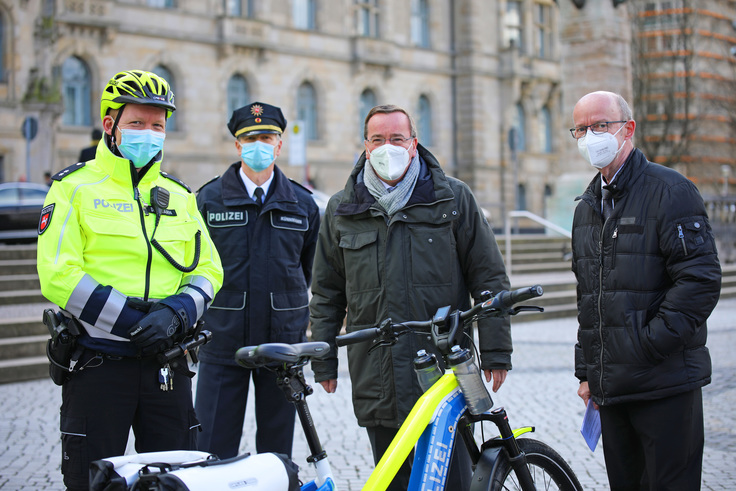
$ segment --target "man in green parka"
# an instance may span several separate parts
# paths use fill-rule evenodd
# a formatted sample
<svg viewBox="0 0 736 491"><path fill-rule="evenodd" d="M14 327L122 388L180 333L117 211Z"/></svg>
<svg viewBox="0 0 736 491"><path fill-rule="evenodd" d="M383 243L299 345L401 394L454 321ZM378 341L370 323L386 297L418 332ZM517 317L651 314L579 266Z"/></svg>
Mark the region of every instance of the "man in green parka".
<svg viewBox="0 0 736 491"><path fill-rule="evenodd" d="M396 105L375 106L367 115L364 126L365 151L358 161L344 189L330 199L320 231L314 263L310 309L313 340L328 342L332 347L330 359L312 362L315 378L329 393L337 389L338 360L335 339L341 329L347 312L346 332L375 327L389 317L395 322L429 319L441 306L464 309L471 308L471 297L477 301L483 291L498 292L510 288L503 261L491 229L467 184L445 175L435 157L418 143L415 125L410 115ZM353 390L354 411L360 425L366 427L377 464L422 392L413 370L412 361L419 349L431 349L423 336L402 336L395 346L375 350L368 356L369 343L351 345L347 353ZM501 386L511 365L512 344L508 319L486 319L478 322L481 362L487 382L493 381L494 393ZM470 477L462 455L455 455L448 485ZM400 470L389 489L406 489L411 471L411 455Z"/></svg>

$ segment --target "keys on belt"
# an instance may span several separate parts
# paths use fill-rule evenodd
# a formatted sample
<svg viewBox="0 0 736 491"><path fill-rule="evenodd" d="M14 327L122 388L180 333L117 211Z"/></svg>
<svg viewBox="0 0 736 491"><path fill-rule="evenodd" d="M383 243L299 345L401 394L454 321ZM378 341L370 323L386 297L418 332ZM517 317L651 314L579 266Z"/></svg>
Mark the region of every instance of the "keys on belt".
<svg viewBox="0 0 736 491"><path fill-rule="evenodd" d="M166 365L160 368L158 377L160 386L160 390L164 392L168 391L173 390L173 373L168 363Z"/></svg>

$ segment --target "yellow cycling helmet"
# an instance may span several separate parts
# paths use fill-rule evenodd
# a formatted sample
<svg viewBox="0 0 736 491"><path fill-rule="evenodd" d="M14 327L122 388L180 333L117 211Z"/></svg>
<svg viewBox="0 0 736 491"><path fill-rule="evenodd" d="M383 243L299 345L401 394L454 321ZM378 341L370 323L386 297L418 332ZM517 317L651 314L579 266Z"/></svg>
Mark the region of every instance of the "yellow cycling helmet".
<svg viewBox="0 0 736 491"><path fill-rule="evenodd" d="M174 102L174 93L165 79L151 72L139 70L130 70L117 73L111 78L104 89L101 99L101 118L103 120L109 109L117 109L128 103L158 106L167 110L167 119L176 108Z"/></svg>

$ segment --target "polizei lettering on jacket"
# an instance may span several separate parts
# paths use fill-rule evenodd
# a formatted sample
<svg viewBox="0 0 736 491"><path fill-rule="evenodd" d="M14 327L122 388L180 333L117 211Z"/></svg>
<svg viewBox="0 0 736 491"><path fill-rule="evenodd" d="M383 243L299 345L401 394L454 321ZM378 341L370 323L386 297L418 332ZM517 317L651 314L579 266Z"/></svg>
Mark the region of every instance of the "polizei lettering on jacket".
<svg viewBox="0 0 736 491"><path fill-rule="evenodd" d="M133 203L129 202L109 202L103 199L94 199L93 204L95 209L102 208L111 208L115 209L120 212L133 212L134 210Z"/></svg>
<svg viewBox="0 0 736 491"><path fill-rule="evenodd" d="M207 221L209 225L214 227L235 226L241 226L247 224L247 216L244 210L238 211L209 211L207 214Z"/></svg>

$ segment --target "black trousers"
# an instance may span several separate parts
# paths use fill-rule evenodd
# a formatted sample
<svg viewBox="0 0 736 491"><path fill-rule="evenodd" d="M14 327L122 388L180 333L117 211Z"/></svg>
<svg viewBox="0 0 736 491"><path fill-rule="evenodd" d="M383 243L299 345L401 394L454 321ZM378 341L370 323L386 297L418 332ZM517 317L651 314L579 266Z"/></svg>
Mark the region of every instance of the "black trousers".
<svg viewBox="0 0 736 491"><path fill-rule="evenodd" d="M455 442L445 489L450 490L458 490L469 489L472 478L472 462L469 454L461 437L457 435ZM379 426L367 427L366 428L371 445L375 464L377 464L398 432L398 429ZM397 473L392 483L388 486L387 491L406 491L410 481L414 451L412 451Z"/></svg>
<svg viewBox="0 0 736 491"><path fill-rule="evenodd" d="M275 374L264 368L251 370L238 366L199 362L195 407L202 426L202 432L199 437L199 450L216 454L222 459L237 456L239 449L248 397L250 378L253 378L255 393L255 412L257 428L255 438L257 453L272 452L284 454L291 458L295 423L295 406L287 400L283 392L277 387Z"/></svg>
<svg viewBox="0 0 736 491"><path fill-rule="evenodd" d="M61 469L66 487L75 490L87 490L89 486L89 465L91 461L125 454L129 433L132 426L135 437L135 448L138 453L171 450L196 450L196 436L198 424L193 408L191 392L191 379L184 375L173 372L173 390L161 392L158 377L160 367L154 358L142 359L131 359L93 358L94 353L86 352L80 360L80 364L87 363L87 368L73 375L62 387L62 402L60 420L62 459Z"/></svg>
<svg viewBox="0 0 736 491"><path fill-rule="evenodd" d="M700 489L704 440L702 389L692 391L657 400L626 403L600 407L603 447L609 481L612 491L655 490L691 491Z"/></svg>

